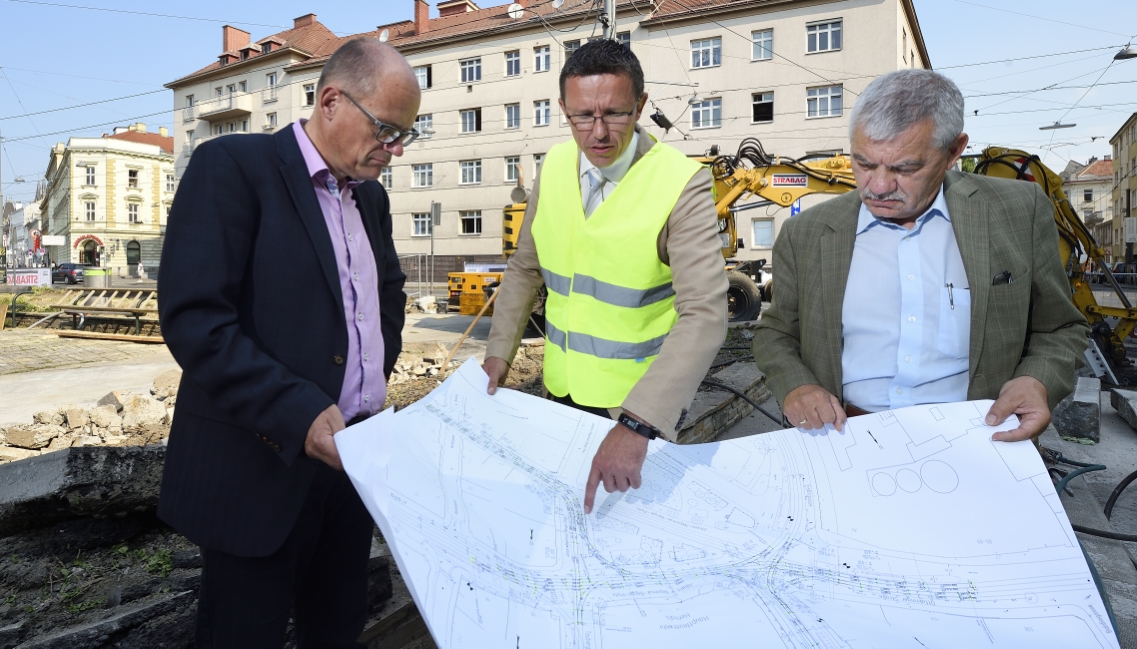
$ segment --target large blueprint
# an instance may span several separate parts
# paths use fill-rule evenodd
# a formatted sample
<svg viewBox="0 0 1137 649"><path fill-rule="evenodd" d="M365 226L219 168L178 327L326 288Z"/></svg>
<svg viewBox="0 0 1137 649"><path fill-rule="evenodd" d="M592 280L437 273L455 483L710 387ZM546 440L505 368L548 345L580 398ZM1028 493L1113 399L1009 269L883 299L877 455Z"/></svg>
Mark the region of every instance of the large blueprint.
<svg viewBox="0 0 1137 649"><path fill-rule="evenodd" d="M788 430L712 444L684 446L652 441L643 471L643 487L627 494L599 492L594 514L582 514L583 489L593 454L612 422L515 391L485 395L485 373L471 360L429 396L397 414L388 412L336 435L344 465L386 539L436 642L442 649L477 647L543 649L706 647L943 648L972 647L1118 647L1087 565L1044 466L1030 443L993 443L982 419L989 401L923 406L850 419L845 431L814 435Z"/></svg>

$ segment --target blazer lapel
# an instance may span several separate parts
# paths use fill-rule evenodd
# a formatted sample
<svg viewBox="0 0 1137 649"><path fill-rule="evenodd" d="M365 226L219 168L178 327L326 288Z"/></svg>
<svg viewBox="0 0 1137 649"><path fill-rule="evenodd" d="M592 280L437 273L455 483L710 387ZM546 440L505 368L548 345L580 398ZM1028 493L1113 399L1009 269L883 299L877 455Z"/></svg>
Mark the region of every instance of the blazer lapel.
<svg viewBox="0 0 1137 649"><path fill-rule="evenodd" d="M842 397L840 390L843 383L841 367L842 345L842 320L843 300L851 265L860 203L859 199L846 201L850 206L844 206L827 225L831 229L820 237L821 279L821 297L824 313L824 323L825 339L821 343L825 345L825 354L821 357L835 359L833 366L834 375L834 386L838 391L838 398Z"/></svg>
<svg viewBox="0 0 1137 649"><path fill-rule="evenodd" d="M969 347L969 383L973 380L983 346L989 293L991 280L988 208L974 195L979 188L963 174L949 171L945 179L945 198L969 284L971 295L971 321Z"/></svg>
<svg viewBox="0 0 1137 649"><path fill-rule="evenodd" d="M337 304L342 303L343 299L339 279L338 267L328 228L314 190L307 166L292 128L288 126L276 134L278 153L284 163L281 169L286 185L313 244L323 273Z"/></svg>

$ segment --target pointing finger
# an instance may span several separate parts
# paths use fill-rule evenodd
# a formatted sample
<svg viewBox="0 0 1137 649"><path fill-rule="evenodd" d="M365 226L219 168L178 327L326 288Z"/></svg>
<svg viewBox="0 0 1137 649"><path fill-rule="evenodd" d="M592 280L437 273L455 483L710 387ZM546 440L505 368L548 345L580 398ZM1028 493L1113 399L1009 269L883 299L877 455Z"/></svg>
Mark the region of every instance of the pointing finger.
<svg viewBox="0 0 1137 649"><path fill-rule="evenodd" d="M584 500L584 511L586 515L592 512L595 495L600 479L600 471L593 466L586 484Z"/></svg>

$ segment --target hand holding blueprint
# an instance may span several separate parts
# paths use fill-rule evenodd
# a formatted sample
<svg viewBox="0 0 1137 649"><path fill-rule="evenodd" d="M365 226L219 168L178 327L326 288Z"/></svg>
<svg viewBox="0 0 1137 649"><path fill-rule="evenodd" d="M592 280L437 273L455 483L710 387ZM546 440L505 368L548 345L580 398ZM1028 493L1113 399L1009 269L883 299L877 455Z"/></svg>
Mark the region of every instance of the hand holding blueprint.
<svg viewBox="0 0 1137 649"><path fill-rule="evenodd" d="M591 460L611 421L512 390L486 395L486 375L472 359L426 398L397 414L388 411L335 436L345 468L377 522L437 644L444 649L472 647L531 649L711 647L1118 647L1107 614L1045 467L1030 442L992 442L992 432L1017 427L1013 418L997 429L981 423L991 401L921 406L849 419L845 432L810 435L788 430L712 444L680 446L658 440L651 442L639 491L598 495L594 515L584 516L581 502Z"/></svg>

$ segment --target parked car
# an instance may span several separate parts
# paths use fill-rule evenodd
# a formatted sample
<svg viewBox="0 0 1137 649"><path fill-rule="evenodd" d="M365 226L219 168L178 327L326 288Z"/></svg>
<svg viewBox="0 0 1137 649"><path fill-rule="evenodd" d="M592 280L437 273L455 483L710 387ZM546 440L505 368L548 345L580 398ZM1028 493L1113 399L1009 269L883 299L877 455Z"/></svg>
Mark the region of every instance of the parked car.
<svg viewBox="0 0 1137 649"><path fill-rule="evenodd" d="M63 281L68 284L74 284L84 282L84 275L87 268L93 267L87 264L71 263L69 262L61 264L52 270L52 282Z"/></svg>

